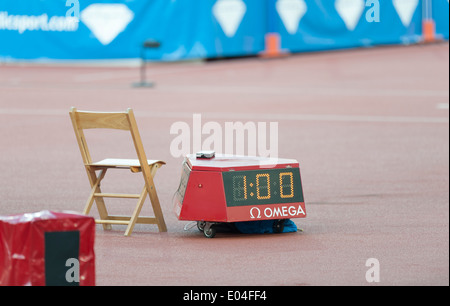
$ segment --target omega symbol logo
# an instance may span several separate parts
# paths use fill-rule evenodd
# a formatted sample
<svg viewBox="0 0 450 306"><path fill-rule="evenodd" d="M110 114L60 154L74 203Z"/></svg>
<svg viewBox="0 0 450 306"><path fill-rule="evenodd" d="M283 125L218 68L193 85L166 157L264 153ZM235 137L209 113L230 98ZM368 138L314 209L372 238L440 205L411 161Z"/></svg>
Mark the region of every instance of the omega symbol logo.
<svg viewBox="0 0 450 306"><path fill-rule="evenodd" d="M261 218L261 212L259 208L255 207L253 207L250 211L251 220L252 219L258 218L257 219ZM257 214L254 213L257 212ZM256 214L256 218L255 216Z"/></svg>

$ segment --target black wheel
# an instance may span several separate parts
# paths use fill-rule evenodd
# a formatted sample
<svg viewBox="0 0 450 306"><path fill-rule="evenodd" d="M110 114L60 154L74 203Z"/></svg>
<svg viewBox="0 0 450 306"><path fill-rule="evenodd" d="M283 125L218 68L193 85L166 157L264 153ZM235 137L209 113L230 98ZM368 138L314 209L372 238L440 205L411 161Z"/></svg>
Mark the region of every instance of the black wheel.
<svg viewBox="0 0 450 306"><path fill-rule="evenodd" d="M198 221L197 223L197 227L200 232L203 232L205 227L206 223L205 221Z"/></svg>
<svg viewBox="0 0 450 306"><path fill-rule="evenodd" d="M282 219L274 221L273 225L273 229L274 233L282 233L284 229L284 227L285 219Z"/></svg>
<svg viewBox="0 0 450 306"><path fill-rule="evenodd" d="M211 227L204 229L203 233L206 238L214 238L216 234L216 229L214 227Z"/></svg>

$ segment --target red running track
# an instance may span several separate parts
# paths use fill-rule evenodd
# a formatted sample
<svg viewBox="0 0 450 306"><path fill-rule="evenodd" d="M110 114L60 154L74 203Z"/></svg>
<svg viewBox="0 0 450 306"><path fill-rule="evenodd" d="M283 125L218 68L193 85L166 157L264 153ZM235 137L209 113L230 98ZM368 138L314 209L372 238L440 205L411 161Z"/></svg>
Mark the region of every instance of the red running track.
<svg viewBox="0 0 450 306"><path fill-rule="evenodd" d="M151 158L164 159L168 164L157 173L156 182L168 228L168 233L158 233L154 225L137 225L132 237L123 237L124 227L116 225L111 232L97 227L96 245L97 285L374 285L366 281L366 259L377 258L380 264L380 285L449 285L449 52L448 43L439 44L380 48L297 55L275 60L250 59L205 63L156 64L149 66L148 75L158 83L155 89L133 89L130 84L139 78L138 68L23 65L0 65L0 214L5 215L45 210L82 210L90 189L68 115L71 106L89 110L120 111L130 107L134 109L147 154ZM219 234L213 239L207 239L195 229L184 231L185 223L177 220L173 214L171 201L178 184L181 159L172 157L169 148L175 136L170 134L170 126L179 120L191 124L193 113L201 113L203 121L279 122L279 156L300 160L308 218L294 220L303 232L279 235L241 235ZM127 202L108 205L112 213L130 213L135 205ZM112 150L106 138L92 136L99 146L98 154ZM121 176L113 176L107 186L122 187ZM130 174L129 181L140 191L140 179ZM142 214L152 214L148 202Z"/></svg>

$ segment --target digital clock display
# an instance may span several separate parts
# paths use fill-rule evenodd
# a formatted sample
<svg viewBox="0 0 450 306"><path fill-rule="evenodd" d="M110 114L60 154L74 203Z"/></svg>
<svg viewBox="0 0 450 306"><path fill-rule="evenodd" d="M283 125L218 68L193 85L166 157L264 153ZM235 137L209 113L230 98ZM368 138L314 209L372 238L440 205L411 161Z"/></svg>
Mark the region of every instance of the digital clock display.
<svg viewBox="0 0 450 306"><path fill-rule="evenodd" d="M283 204L288 203L304 203L301 182L300 173L298 168L286 168L284 169L270 169L242 171L231 171L223 173L224 190L226 199L227 207L245 206L254 205Z"/></svg>

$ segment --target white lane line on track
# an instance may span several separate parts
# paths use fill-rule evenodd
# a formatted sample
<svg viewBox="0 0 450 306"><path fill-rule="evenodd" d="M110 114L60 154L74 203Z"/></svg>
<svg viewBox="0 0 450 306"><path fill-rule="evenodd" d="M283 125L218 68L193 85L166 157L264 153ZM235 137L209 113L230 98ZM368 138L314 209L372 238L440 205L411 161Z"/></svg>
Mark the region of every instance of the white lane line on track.
<svg viewBox="0 0 450 306"><path fill-rule="evenodd" d="M299 96L310 96L355 97L367 98L368 96L373 97L382 97L393 98L397 97L426 98L440 98L449 99L449 90L417 89L412 88L408 89L360 88L306 87L286 87L278 85L264 86L208 85L175 85L159 84L157 75L148 74L149 79L155 80L158 84L156 91L171 94L175 93L180 94L236 94L261 95L290 96L294 95ZM139 73L127 71L117 72L109 72L99 72L75 75L73 78L74 83L84 83L95 86L95 82L103 82L111 80L132 79L135 81L139 80ZM16 80L6 80L0 83L0 88L5 87L11 89L11 86L16 86L20 85L29 88L35 88L43 89L42 84L35 86L28 84L24 85L25 81L18 79ZM173 74L177 74L175 69L158 75ZM123 86L118 86L118 90L123 90ZM58 90L52 86L50 90ZM73 82L67 85L73 86ZM60 87L63 91L66 87ZM127 83L121 84L127 86ZM19 90L22 88L13 88ZM88 88L94 89L92 86Z"/></svg>
<svg viewBox="0 0 450 306"><path fill-rule="evenodd" d="M192 85L186 86L182 85L172 86L163 84L159 86L158 90L163 92L176 93L217 94L232 94L275 95L280 96L289 95L304 95L336 96L356 96L365 97L369 96L376 97L432 97L449 98L449 91L441 90L391 89L371 89L349 88L314 87L291 87L269 86L265 87L255 86L210 86Z"/></svg>
<svg viewBox="0 0 450 306"><path fill-rule="evenodd" d="M347 115L323 115L301 114L271 114L263 113L249 114L237 113L215 112L202 112L201 115L204 120L220 119L233 121L240 120L280 121L307 121L318 122L322 121L341 122L355 122L378 123L418 123L445 124L449 123L449 117L418 117L396 116L369 116ZM37 115L60 116L68 116L69 110L45 109L0 109L0 115ZM140 111L135 113L137 117L154 118L189 119L193 118L193 112L160 112Z"/></svg>
<svg viewBox="0 0 450 306"><path fill-rule="evenodd" d="M449 110L449 103L440 103L435 107L438 109L445 110Z"/></svg>

